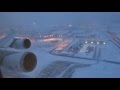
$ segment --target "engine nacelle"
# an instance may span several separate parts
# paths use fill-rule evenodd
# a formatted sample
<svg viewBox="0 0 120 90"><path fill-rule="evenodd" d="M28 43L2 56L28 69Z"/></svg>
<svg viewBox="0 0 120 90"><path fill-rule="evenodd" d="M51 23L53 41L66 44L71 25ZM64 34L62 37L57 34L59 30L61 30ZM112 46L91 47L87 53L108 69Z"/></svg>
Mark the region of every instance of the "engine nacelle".
<svg viewBox="0 0 120 90"><path fill-rule="evenodd" d="M26 52L24 53L18 53L12 54L5 56L6 57L2 60L2 64L5 68L9 68L11 70L23 72L30 72L34 70L37 64L37 59L35 55L31 52Z"/></svg>
<svg viewBox="0 0 120 90"><path fill-rule="evenodd" d="M11 43L9 47L17 49L23 49L24 48L25 49L30 48L31 44L31 41L29 39L25 39L15 38L12 43Z"/></svg>
<svg viewBox="0 0 120 90"><path fill-rule="evenodd" d="M37 58L35 54L31 52L23 52L19 50L11 48L0 48L0 65L1 65L6 68L16 71L25 72L30 72L34 70L37 64Z"/></svg>

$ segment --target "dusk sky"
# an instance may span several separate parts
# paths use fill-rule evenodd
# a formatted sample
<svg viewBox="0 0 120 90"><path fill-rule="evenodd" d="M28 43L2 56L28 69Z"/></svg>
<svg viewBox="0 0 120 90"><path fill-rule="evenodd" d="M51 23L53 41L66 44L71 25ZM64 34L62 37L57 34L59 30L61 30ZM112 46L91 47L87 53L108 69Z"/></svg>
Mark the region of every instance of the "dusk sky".
<svg viewBox="0 0 120 90"><path fill-rule="evenodd" d="M114 22L119 22L120 20L119 21L120 13L118 12L0 12L0 26L11 25L17 25L28 26L33 27L35 25L39 27L55 26L56 25L70 24L87 23L106 23L111 21Z"/></svg>

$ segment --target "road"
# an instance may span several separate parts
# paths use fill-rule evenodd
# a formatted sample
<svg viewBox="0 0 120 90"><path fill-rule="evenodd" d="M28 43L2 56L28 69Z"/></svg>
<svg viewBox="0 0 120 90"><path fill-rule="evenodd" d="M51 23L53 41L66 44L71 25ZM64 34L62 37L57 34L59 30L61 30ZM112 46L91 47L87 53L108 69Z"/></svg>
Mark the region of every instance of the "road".
<svg viewBox="0 0 120 90"><path fill-rule="evenodd" d="M72 62L64 61L56 61L50 64L41 71L37 77L38 78L71 78L73 73L74 73L75 69L80 68L90 67L92 65L88 64L80 64Z"/></svg>

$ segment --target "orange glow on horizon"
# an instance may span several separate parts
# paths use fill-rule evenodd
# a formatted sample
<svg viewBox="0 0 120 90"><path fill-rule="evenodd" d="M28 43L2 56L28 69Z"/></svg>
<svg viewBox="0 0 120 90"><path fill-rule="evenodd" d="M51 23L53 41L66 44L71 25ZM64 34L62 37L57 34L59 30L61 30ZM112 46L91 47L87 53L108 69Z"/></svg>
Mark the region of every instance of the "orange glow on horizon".
<svg viewBox="0 0 120 90"><path fill-rule="evenodd" d="M49 38L41 40L47 42L54 41L59 41L63 39L60 38Z"/></svg>
<svg viewBox="0 0 120 90"><path fill-rule="evenodd" d="M63 50L69 43L69 41L65 40L67 41L62 42L64 43L59 44L57 48L55 49L58 50Z"/></svg>

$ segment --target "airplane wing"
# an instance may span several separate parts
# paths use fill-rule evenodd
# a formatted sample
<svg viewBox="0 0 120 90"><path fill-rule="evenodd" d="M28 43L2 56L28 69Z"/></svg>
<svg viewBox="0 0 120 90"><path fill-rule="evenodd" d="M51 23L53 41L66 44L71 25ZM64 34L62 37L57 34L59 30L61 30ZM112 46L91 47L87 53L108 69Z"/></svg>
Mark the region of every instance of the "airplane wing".
<svg viewBox="0 0 120 90"><path fill-rule="evenodd" d="M30 48L31 44L30 40L25 38L16 37L16 34L10 32L9 34L9 31L5 37L0 39L0 65L4 67L5 68L9 69L13 71L20 72L29 72L34 70L37 64L37 58L36 56L33 52L25 50L25 49Z"/></svg>
<svg viewBox="0 0 120 90"><path fill-rule="evenodd" d="M0 39L0 48L4 48L9 47L9 46L12 42L14 37L14 35L8 35L4 37L5 38Z"/></svg>
<svg viewBox="0 0 120 90"><path fill-rule="evenodd" d="M18 34L17 30L16 32L15 29L11 29L5 33L1 33L0 38L0 48L8 48L8 47L17 49L21 48L20 49L28 48L31 46L31 42L30 39L27 38L23 36L19 35Z"/></svg>
<svg viewBox="0 0 120 90"><path fill-rule="evenodd" d="M7 31L6 33L0 33L0 48L5 48L10 46L10 45L14 40L14 39L16 32L13 31L15 30L9 30L11 31Z"/></svg>

